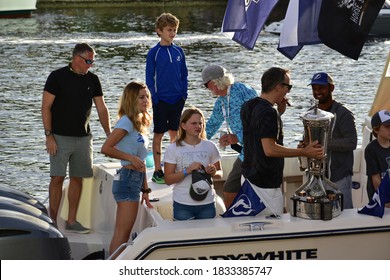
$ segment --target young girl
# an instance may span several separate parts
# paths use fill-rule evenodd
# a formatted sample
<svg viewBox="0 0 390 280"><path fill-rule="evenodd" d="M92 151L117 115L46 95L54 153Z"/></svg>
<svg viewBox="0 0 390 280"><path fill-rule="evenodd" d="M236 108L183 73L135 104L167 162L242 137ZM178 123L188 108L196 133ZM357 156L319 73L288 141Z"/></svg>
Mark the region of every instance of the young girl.
<svg viewBox="0 0 390 280"><path fill-rule="evenodd" d="M373 115L371 120L371 124L373 133L376 139L369 143L365 149L366 171L368 177L367 186L367 191L368 197L370 200L379 186L386 172L390 167L390 114L387 110L382 110ZM389 207L388 203L386 206Z"/></svg>
<svg viewBox="0 0 390 280"><path fill-rule="evenodd" d="M222 171L220 161L221 157L217 148L214 143L206 139L205 130L205 125L203 113L198 108L191 108L185 110L181 116L177 140L168 146L164 155L164 164L165 182L169 185L174 184L173 191L173 212L174 220L182 220L199 219L214 218L216 214L215 200L215 191L212 187L202 200L195 200L190 195L192 180L191 174L196 170L203 170L215 179L222 178Z"/></svg>
<svg viewBox="0 0 390 280"><path fill-rule="evenodd" d="M151 116L147 111L151 106L150 94L148 89L145 84L137 82L131 82L125 88L120 100L118 115L119 119L114 129L105 142L102 147L101 152L106 155L113 158L120 159L122 167L119 171L114 180L112 190L115 199L117 203L117 208L115 229L110 246L110 255L122 244L128 241L131 231L136 219L137 215L140 197L140 193L142 193L142 198L141 203L146 202L147 207L152 208L148 195L150 191L147 184L147 179L145 173L145 159L147 155L148 138L146 137L151 121Z"/></svg>

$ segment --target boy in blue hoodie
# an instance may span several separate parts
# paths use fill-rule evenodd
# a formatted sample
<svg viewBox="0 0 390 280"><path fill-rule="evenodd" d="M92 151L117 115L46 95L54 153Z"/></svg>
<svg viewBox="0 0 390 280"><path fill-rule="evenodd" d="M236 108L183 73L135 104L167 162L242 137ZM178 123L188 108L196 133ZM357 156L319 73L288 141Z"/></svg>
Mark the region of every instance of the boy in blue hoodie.
<svg viewBox="0 0 390 280"><path fill-rule="evenodd" d="M173 39L175 38L179 24L179 20L173 15L169 13L163 13L156 19L156 30L157 34L160 38L160 42L148 51L146 65L146 83L151 93L152 98L154 130L153 143L153 155L155 166L155 170L153 174L152 181L160 184L165 184L164 175L161 166L162 139L165 132L169 131L170 142L174 141L176 137L180 118L187 97L188 83L188 72L184 53L181 47L173 44Z"/></svg>

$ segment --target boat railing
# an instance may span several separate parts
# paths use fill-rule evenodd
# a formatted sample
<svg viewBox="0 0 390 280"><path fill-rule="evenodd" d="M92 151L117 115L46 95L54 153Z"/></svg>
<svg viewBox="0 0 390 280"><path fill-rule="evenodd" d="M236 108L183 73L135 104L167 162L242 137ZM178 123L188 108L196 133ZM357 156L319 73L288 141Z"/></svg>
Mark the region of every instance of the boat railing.
<svg viewBox="0 0 390 280"><path fill-rule="evenodd" d="M129 246L133 245L133 242L127 242L122 244L106 259L109 260L113 260L118 256L120 252L127 248Z"/></svg>

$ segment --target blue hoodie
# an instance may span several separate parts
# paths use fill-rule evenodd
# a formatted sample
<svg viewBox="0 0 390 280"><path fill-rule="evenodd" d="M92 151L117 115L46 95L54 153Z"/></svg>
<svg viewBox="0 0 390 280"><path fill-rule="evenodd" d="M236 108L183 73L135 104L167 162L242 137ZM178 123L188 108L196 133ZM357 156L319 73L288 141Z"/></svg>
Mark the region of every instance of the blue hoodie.
<svg viewBox="0 0 390 280"><path fill-rule="evenodd" d="M146 83L151 93L153 106L155 106L160 100L170 104L174 104L178 102L180 98L187 99L188 81L188 72L186 64L184 52L179 46L172 44L169 46L163 46L158 43L157 45L150 49L147 55L146 68Z"/></svg>

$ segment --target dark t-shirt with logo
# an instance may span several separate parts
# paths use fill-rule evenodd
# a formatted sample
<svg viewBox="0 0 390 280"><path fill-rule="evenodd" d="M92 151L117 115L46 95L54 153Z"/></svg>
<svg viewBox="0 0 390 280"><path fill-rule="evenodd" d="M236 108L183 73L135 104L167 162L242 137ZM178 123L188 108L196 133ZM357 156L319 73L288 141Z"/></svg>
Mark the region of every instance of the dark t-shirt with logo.
<svg viewBox="0 0 390 280"><path fill-rule="evenodd" d="M103 96L102 88L98 76L90 72L84 75L78 74L72 71L68 65L52 72L47 79L44 90L56 96L51 108L52 118L52 133L67 136L74 136L81 137L89 135L91 133L89 123L93 98L99 96Z"/></svg>

